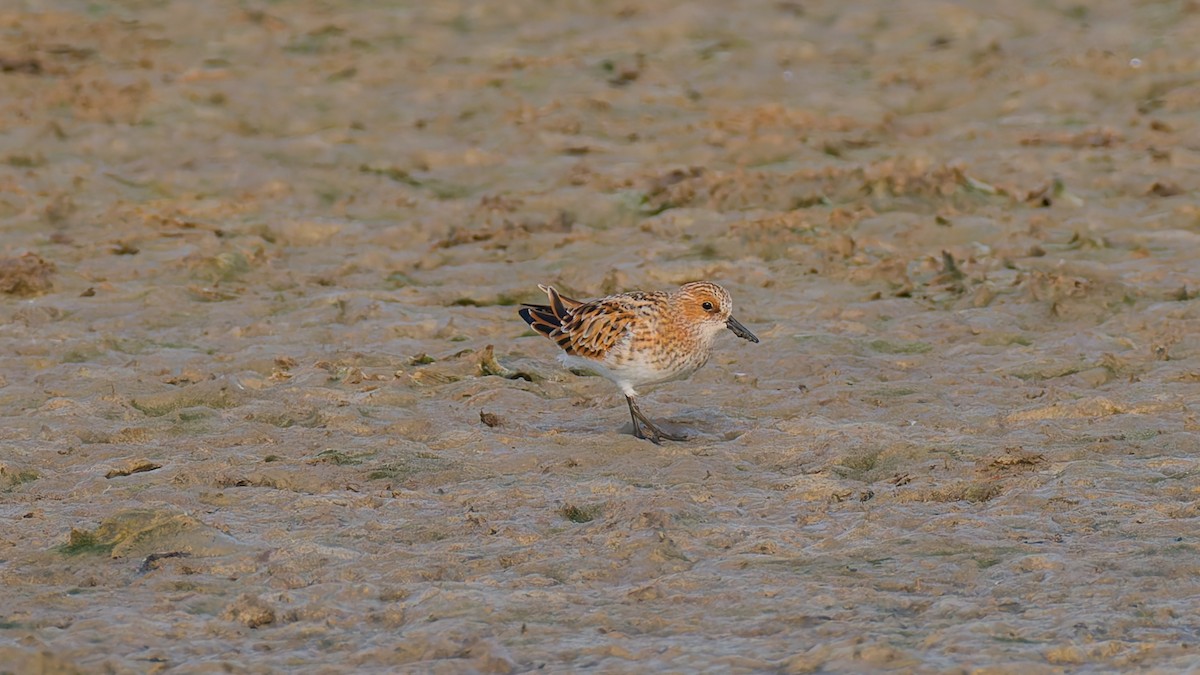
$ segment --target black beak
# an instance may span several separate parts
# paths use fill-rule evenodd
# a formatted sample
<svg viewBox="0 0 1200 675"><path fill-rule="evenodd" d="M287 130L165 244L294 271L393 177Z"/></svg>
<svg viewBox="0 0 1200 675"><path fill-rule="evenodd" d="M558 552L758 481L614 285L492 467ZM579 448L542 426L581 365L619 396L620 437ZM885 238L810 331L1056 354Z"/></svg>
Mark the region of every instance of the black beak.
<svg viewBox="0 0 1200 675"><path fill-rule="evenodd" d="M730 316L727 321L727 327L737 336L755 343L759 343L759 339L744 326L734 318Z"/></svg>

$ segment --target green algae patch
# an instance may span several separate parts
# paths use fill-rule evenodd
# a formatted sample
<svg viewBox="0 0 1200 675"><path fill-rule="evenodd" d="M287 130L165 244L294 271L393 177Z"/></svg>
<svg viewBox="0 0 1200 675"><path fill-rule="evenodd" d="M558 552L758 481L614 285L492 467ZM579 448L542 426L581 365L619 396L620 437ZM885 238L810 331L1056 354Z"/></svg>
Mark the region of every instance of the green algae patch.
<svg viewBox="0 0 1200 675"><path fill-rule="evenodd" d="M603 505L599 504L581 506L573 504L564 504L558 511L559 515L572 522L580 524L591 522L603 513Z"/></svg>
<svg viewBox="0 0 1200 675"><path fill-rule="evenodd" d="M57 548L59 552L68 556L91 555L109 555L117 543L113 541L101 541L95 532L72 529L68 537L67 543Z"/></svg>
<svg viewBox="0 0 1200 675"><path fill-rule="evenodd" d="M41 477L39 473L33 469L21 468L16 467L0 462L0 488L6 490L10 490L20 485L35 481Z"/></svg>
<svg viewBox="0 0 1200 675"><path fill-rule="evenodd" d="M191 265L193 276L198 279L213 283L236 280L250 270L251 264L246 255L238 251L226 251L210 257L205 257L194 260Z"/></svg>
<svg viewBox="0 0 1200 675"><path fill-rule="evenodd" d="M55 549L65 556L108 555L114 558L143 556L166 551L182 551L194 555L218 555L233 552L238 546L231 537L187 514L153 509L131 509L114 514L106 519L94 530L72 528L65 543Z"/></svg>
<svg viewBox="0 0 1200 675"><path fill-rule="evenodd" d="M130 400L130 405L139 411L151 417L159 417L175 411L188 408L201 407L216 409L228 409L241 404L241 396L228 381L206 381L178 390L136 397Z"/></svg>
<svg viewBox="0 0 1200 675"><path fill-rule="evenodd" d="M930 352L933 347L930 343L917 341L909 342L896 342L879 339L869 342L867 346L874 351L886 354L918 354Z"/></svg>
<svg viewBox="0 0 1200 675"><path fill-rule="evenodd" d="M376 465L367 472L367 480L405 480L417 474L444 470L450 466L450 462L433 453L423 452L417 452L399 457Z"/></svg>
<svg viewBox="0 0 1200 675"><path fill-rule="evenodd" d="M359 465L363 463L364 459L375 456L377 453L373 452L363 453L345 453L341 451L333 449L326 449L307 461L310 464L330 464L338 466L355 465Z"/></svg>

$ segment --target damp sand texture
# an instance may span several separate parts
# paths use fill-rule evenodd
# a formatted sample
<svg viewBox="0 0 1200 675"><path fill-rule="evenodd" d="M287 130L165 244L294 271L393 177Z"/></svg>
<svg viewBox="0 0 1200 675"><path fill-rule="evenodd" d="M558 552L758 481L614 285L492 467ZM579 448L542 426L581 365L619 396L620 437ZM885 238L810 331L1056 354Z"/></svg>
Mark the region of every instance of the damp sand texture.
<svg viewBox="0 0 1200 675"><path fill-rule="evenodd" d="M1194 2L758 2L736 9L720 2L436 3L14 0L0 9L0 665L12 673L397 672L1179 672L1197 665L1200 340L1200 11ZM752 349L727 334L696 376L648 392L645 405L691 438L657 447L631 436L626 406L607 381L568 372L515 312L546 283L573 297L673 288L693 279L717 280L737 299L737 317L763 341Z"/></svg>

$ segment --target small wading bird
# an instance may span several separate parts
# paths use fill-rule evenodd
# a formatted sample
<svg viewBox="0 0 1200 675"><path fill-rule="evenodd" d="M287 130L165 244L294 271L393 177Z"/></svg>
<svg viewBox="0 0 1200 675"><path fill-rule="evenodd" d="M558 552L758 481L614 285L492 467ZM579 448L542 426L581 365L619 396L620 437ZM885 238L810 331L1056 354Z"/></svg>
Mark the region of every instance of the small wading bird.
<svg viewBox="0 0 1200 675"><path fill-rule="evenodd" d="M732 316L732 299L727 291L715 283L702 281L685 284L673 292L629 292L584 302L562 296L553 287L538 285L548 295L549 305L523 305L518 314L536 331L556 342L563 351L559 358L565 366L586 368L615 383L626 397L633 423L633 435L659 444L662 440L683 441L686 437L669 434L658 428L638 409L636 387L648 386L687 378L708 361L717 335L727 328L739 337L757 343L759 339Z"/></svg>

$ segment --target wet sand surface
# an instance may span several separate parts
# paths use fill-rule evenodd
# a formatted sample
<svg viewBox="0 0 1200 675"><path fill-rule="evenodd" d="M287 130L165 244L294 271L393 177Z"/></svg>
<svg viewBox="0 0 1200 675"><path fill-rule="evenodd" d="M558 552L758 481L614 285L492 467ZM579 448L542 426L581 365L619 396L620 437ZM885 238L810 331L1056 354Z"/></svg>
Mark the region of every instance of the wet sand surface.
<svg viewBox="0 0 1200 675"><path fill-rule="evenodd" d="M1089 672L1119 669L1176 672L1200 663L1200 511L1200 200L1200 4L1182 2L753 2L454 2L431 3L15 0L0 10L0 576L0 664L5 672L821 672ZM554 344L526 330L513 305L539 299L538 282L582 298L631 289L667 289L696 278L724 284L760 345L722 336L712 362L691 379L650 391L643 408L693 440L657 447L632 437L624 402L610 382L561 369Z"/></svg>

